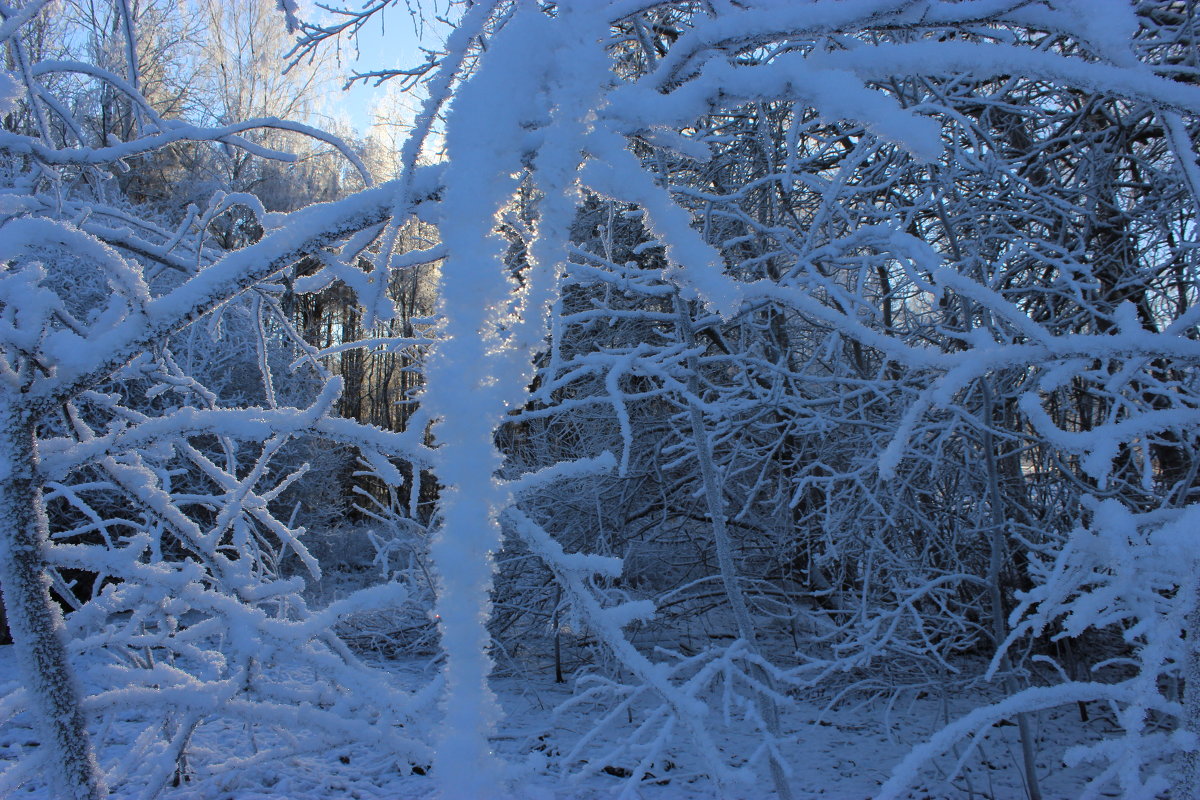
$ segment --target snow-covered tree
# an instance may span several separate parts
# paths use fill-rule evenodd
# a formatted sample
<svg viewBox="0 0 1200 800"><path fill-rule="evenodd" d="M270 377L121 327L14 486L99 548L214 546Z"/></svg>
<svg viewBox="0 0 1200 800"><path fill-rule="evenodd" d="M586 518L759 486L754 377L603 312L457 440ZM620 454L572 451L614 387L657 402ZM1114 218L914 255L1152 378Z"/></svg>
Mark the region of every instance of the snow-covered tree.
<svg viewBox="0 0 1200 800"><path fill-rule="evenodd" d="M857 595L858 612L830 609L832 650L786 676L797 684L870 665L896 652L938 671L963 649L1003 647L1014 590L1038 579L1027 552L1054 552L1062 529L1029 538L1010 522L1021 512L1026 452L1046 453L1057 472L1102 492L1109 458L1131 459L1129 502L1160 506L1192 480L1177 462L1190 390L1162 369L1194 359L1187 302L1160 303L1152 280L1141 311L1130 281L1158 262L1164 281L1191 268L1196 167L1190 125L1200 99L1188 76L1186 17L1175 9L1111 2L1099 12L1072 2L816 2L798 3L472 4L429 76L429 102L406 153L413 165L428 126L444 104L447 161L443 197L442 340L430 361L421 413L434 422L434 470L443 485L441 532L432 552L441 577L439 608L447 657L446 731L438 764L487 759L486 734L494 714L483 656L492 574L486 557L501 544L500 518L545 562L624 667L661 698L664 720L689 732L719 783L736 779L715 760L692 673L656 667L620 633L637 607L608 608L587 573L617 574L615 565L565 553L547 532L562 521L529 516L538 488L504 482L492 432L524 398L549 309L551 337L527 421L609 404L621 440L614 455L618 475L635 462L631 402L654 404L670 417L678 467L691 457L691 488L705 500L716 560L734 618L742 617L739 567L720 555L724 508L765 446L770 491L816 529L790 531L812 591L840 604ZM641 216L646 233L627 262L610 241L579 249L579 211L592 195L608 198L616 214ZM1101 404L1107 422L1047 418L1043 405L1074 379L1081 390L1099 380L1126 399ZM519 197L534 198L514 275L509 243L492 233ZM588 314L600 325L635 319L649 339L591 350ZM468 795L496 773L451 774L442 766L448 792ZM1057 526L1083 510L1070 496L1065 507L1037 509ZM1024 728L1027 790L1037 796L1035 753ZM792 412L754 416L761 445L739 426L756 407ZM620 310L619 293L645 296L633 315ZM590 466L560 463L542 474L569 477ZM1021 673L1005 663L1010 690L1018 690ZM641 770L661 751L646 740ZM574 295L581 273L596 287ZM1159 229L1129 227L1132 215Z"/></svg>
<svg viewBox="0 0 1200 800"><path fill-rule="evenodd" d="M409 702L359 663L331 631L344 614L398 603L406 589L392 582L317 611L308 610L295 564L314 579L321 570L303 544L305 531L282 499L307 470L302 445L315 440L352 448L390 482L402 482L392 458L418 445L396 435L329 415L341 389L279 306L297 262L325 255L334 269L355 270L363 231L383 223L395 207L387 189L360 194L353 201L271 216L254 196L220 193L176 222L126 196L117 178L176 142L249 152L260 158L292 159L240 135L265 126L339 142L302 125L271 118L205 127L161 116L129 77L85 62L33 61L23 36L48 8L39 2L0 10L4 43L17 70L3 75L6 110L34 122L0 134L6 159L0 211L3 462L0 585L25 687L6 699L6 713L29 712L42 742L39 753L5 772L4 786L47 783L62 797L97 798L110 787L152 798L166 785L239 764L236 740L277 753L364 738L396 758L424 761L424 746L402 730ZM66 71L123 95L137 122L96 141L43 79ZM229 213L247 214L262 234L228 251L211 233ZM214 727L228 740L218 759L192 758L192 742ZM134 740L114 751L105 733L116 718L137 724ZM324 732L316 745L293 736L299 728ZM115 19L128 18L131 4L116 2ZM219 364L220 348L246 355Z"/></svg>
<svg viewBox="0 0 1200 800"><path fill-rule="evenodd" d="M394 757L422 760L445 798L502 795L522 771L494 753L501 712L489 678L515 644L561 648L565 629L585 632L596 653L571 702L604 707L591 728L563 738L553 764L569 781L621 764L625 797L669 763L729 796L766 781L784 798L805 776L781 721L799 692L896 692L986 686L994 697L912 752L882 792L899 797L927 760L1011 717L1017 721L1026 794L1040 797L1039 747L1027 714L1058 705L1104 701L1120 729L1070 758L1095 762L1094 790L1114 781L1127 796L1194 791L1200 694L1196 560L1188 551L1196 517L1198 77L1191 3L1112 0L576 0L463 2L445 46L418 65L372 73L425 91L392 182L320 207L270 214L252 194L228 194L168 225L108 190L114 173L178 141L282 159L248 132L264 126L320 136L272 118L193 126L158 115L127 71L70 68L119 91L134 117L116 142L66 136L70 116L21 42L39 4L4 14L19 109L0 145L14 156L3 221L9 475L2 583L38 717L64 790L86 798L102 792L85 715L169 694L178 704L137 743L157 764L147 791L188 775L187 748L196 728L224 715L279 729L297 721L375 738ZM429 565L441 676L414 699L384 691L377 675L359 670L329 628L343 612L401 601L402 581L311 614L288 564L319 570L280 501L293 483L296 438L358 447L372 488L359 495L364 516L431 535L405 571L388 569L394 541L377 540L385 573L405 579ZM285 0L299 61L400 4L384 1L309 23ZM716 635L696 647L648 645L647 635L702 611ZM106 647L126 660L81 691L70 674L70 656ZM396 726L436 694L441 717L430 749ZM237 376L203 354L220 331L256 355ZM412 353L398 396L370 350ZM1120 634L1116 653L1090 652L1092 631ZM1074 638L1074 664L1058 665L1049 645ZM74 609L65 640L50 584ZM327 691L298 689L294 672L323 675ZM415 398L398 421L378 409ZM960 659L971 652L992 658L986 672ZM392 434L344 419L385 419ZM434 319L417 309L436 285ZM733 730L750 752L721 748ZM339 404L331 360L349 389ZM283 387L284 364L307 371Z"/></svg>

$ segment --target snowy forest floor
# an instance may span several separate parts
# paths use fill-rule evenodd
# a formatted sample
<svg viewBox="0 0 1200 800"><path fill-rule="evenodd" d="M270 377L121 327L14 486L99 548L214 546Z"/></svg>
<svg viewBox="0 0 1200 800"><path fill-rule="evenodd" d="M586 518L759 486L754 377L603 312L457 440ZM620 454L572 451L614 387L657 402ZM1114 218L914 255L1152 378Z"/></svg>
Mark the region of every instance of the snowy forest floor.
<svg viewBox="0 0 1200 800"><path fill-rule="evenodd" d="M242 736L220 724L201 725L194 738L191 780L162 793L167 800L392 800L435 796L431 780L421 765L401 763L363 745L331 745L328 736L298 729L286 755L279 754L281 742L257 741L258 753L230 754L221 741ZM850 697L831 710L827 698L798 699L783 715L784 747L797 800L870 798L905 754L943 724L979 704L982 686L971 691L938 697L926 692L909 692L892 699L856 703ZM512 767L519 796L531 800L622 797L669 800L713 797L712 786L696 759L677 747L636 786L626 779L636 764L615 763L593 764L579 778L580 764L563 764L561 758L606 709L578 705L556 714L555 710L571 696L571 683L555 684L551 674L498 678L492 684L507 714L493 742ZM993 727L953 780L945 780L956 759L945 757L925 771L911 798L1024 798L1014 724ZM1083 768L1066 768L1061 759L1069 746L1113 731L1112 722L1093 703L1086 723L1074 707L1034 716L1043 792L1048 799L1079 796L1085 777ZM17 715L0 728L0 760L5 768L36 753L37 741L24 715ZM428 680L428 661L380 661L400 685L414 689ZM106 770L121 759L123 737L119 721L103 732ZM724 751L749 756L754 745L722 728L717 742ZM772 794L761 764L755 780L738 793L748 800ZM0 666L6 691L14 688L15 666L11 647L0 647ZM12 797L45 797L46 789L36 777ZM113 796L135 798L136 777ZM632 732L632 727L604 732L613 741ZM602 742L588 752L607 751ZM137 765L125 765L136 776Z"/></svg>

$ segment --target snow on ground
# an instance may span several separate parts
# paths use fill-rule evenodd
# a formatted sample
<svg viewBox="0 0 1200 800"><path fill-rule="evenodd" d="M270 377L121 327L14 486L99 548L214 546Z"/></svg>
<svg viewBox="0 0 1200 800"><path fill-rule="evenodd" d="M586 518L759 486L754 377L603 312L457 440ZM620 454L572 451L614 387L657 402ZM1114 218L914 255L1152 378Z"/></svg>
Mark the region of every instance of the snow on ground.
<svg viewBox="0 0 1200 800"><path fill-rule="evenodd" d="M781 716L786 744L784 752L793 771L792 786L797 800L871 798L906 752L956 714L972 709L979 693L951 698L945 707L940 698L911 698L889 709L884 701L829 710L816 698L801 702ZM510 735L497 746L515 761L549 740L549 770L527 782L539 792L528 796L561 799L614 797L623 786L620 777L636 765L632 764L605 764L600 773L580 785L566 785L554 775L554 754L589 727L587 715L578 711L561 718L553 733L546 732L550 708L569 697L569 688L552 684L521 692L521 684L501 682L501 696L511 719ZM1020 752L1015 725L1004 725L993 729L963 773L948 783L949 758L926 773L927 780L913 789L912 798L989 798L1003 800L1025 798L1020 775ZM1051 798L1079 797L1085 776L1078 770L1067 770L1060 760L1065 747L1112 728L1109 722L1092 714L1090 723L1081 724L1075 707L1036 718L1044 796ZM657 769L630 797L667 800L716 796L684 754L676 754L665 769ZM765 769L760 769L755 782L738 797L750 800L772 795ZM728 735L719 743L724 751L749 753L753 745L746 739Z"/></svg>
<svg viewBox="0 0 1200 800"><path fill-rule="evenodd" d="M492 744L512 769L514 797L531 800L583 800L618 797L669 800L715 797L702 765L685 752L673 752L649 770L652 775L634 785L626 778L637 764L617 762L592 765L590 773L579 779L580 763L564 764L562 758L605 710L580 704L555 715L555 710L571 696L571 684L554 684L552 670L494 679L494 686L507 716ZM435 797L425 766L403 763L361 745L339 744L310 731L294 730L293 754L277 754L282 742L257 739L258 752L230 753L221 743L243 735L221 723L200 726L193 743L192 780L164 791L165 800L391 800ZM851 695L833 710L826 708L831 696L798 700L782 717L786 754L797 800L870 798L908 749L955 716L977 706L985 687L943 698L927 692L909 692L890 702L883 700L855 703ZM909 796L913 798L1023 798L1015 724L994 727L956 778L946 781L954 759L942 759ZM1114 731L1111 721L1093 703L1088 722L1081 722L1075 706L1034 717L1046 798L1079 797L1085 773L1062 765L1063 750L1073 744ZM37 742L24 714L18 714L0 727L0 761L5 767L37 755ZM431 677L428 661L378 661L402 687L415 688ZM106 770L118 762L129 739L118 720L103 732ZM714 736L725 753L750 755L751 742L714 725ZM736 796L750 800L769 796L772 789L764 768ZM0 676L7 692L15 687L12 646L0 648ZM45 786L37 778L9 795L0 783L0 795L24 798L49 797ZM136 781L113 794L120 800L137 798ZM606 732L610 741L629 734L633 727ZM601 739L590 753L614 749Z"/></svg>

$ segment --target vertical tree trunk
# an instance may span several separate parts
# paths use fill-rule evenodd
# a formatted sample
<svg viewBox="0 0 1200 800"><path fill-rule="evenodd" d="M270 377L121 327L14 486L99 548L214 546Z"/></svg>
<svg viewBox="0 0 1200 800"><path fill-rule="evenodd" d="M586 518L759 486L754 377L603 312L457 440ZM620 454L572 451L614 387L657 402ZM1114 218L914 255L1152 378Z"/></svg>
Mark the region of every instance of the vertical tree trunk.
<svg viewBox="0 0 1200 800"><path fill-rule="evenodd" d="M0 580L8 622L32 706L50 779L58 795L68 800L98 800L106 794L88 736L78 690L66 655L64 622L60 610L50 597L45 558L48 530L37 473L37 459L32 423L13 411L11 397L0 421Z"/></svg>
<svg viewBox="0 0 1200 800"><path fill-rule="evenodd" d="M982 442L987 473L990 512L989 541L990 558L988 580L990 593L991 621L997 648L1002 647L1008 634L1001 587L1001 576L1006 545L1004 538L1005 523L1000 486L1000 476L994 449L995 445L992 433L993 415L993 401L989 383L986 379L981 382L983 398ZM1036 769L1036 750L1031 727L1026 712L1016 714L1027 791L1029 800L1042 800L1042 795ZM1005 674L1006 690L1011 696L1019 691L1008 656L1005 652L1001 658L1001 669Z"/></svg>
<svg viewBox="0 0 1200 800"><path fill-rule="evenodd" d="M1200 576L1194 576L1191 590L1193 594L1193 606L1188 616L1187 633L1183 671L1184 686L1183 697L1182 730L1200 739ZM1183 754L1177 767L1173 797L1179 800L1200 800L1200 750L1192 749Z"/></svg>
<svg viewBox="0 0 1200 800"><path fill-rule="evenodd" d="M711 521L722 582L732 609L740 638L745 641L753 652L757 653L757 640L756 631L737 578L726 522L723 490L717 478L702 412L694 399L688 399L690 423L703 483L707 507ZM759 691L755 693L755 703L770 735L777 739L781 736L778 706L773 695ZM771 775L779 798L783 800L791 800L793 796L788 781L785 767L772 745L768 758ZM680 332L689 348L695 347L695 339L684 301L677 296L675 300ZM689 392L692 398L697 397L700 389L698 358L694 354L687 359ZM774 686L770 674L760 667L754 667L753 676L774 693Z"/></svg>

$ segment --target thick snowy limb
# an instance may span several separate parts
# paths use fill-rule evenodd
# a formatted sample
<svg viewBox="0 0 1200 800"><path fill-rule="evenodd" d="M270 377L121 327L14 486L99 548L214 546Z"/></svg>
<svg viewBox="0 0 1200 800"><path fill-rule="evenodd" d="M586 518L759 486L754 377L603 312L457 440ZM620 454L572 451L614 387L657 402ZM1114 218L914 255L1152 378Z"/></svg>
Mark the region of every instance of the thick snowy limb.
<svg viewBox="0 0 1200 800"><path fill-rule="evenodd" d="M65 800L98 800L107 794L91 746L77 686L66 654L64 625L61 612L50 596L45 558L48 533L47 522L42 504L32 423L17 411L18 398L7 392L0 400L0 466L0 578L9 625L30 693L33 713L43 740L43 762L53 785Z"/></svg>
<svg viewBox="0 0 1200 800"><path fill-rule="evenodd" d="M502 463L493 435L509 407L518 401L528 378L507 358L507 313L514 289L501 257L503 244L492 234L491 223L514 192L527 126L536 124L540 114L535 102L547 68L546 53L553 50L553 28L539 12L523 6L495 37L474 74L459 91L447 121L446 141L450 160L446 169L441 236L448 253L441 272L442 341L429 359L422 411L438 422L433 426L435 472L444 487L441 497L440 529L429 549L439 578L435 609L441 626L445 665L444 723L433 768L446 800L458 800L498 794L504 776L487 740L500 712L487 682L492 668L487 627L495 553L501 540L498 516L510 498L496 475ZM542 49L529 50L528 41L542 41ZM514 75L525 82L513 87Z"/></svg>

